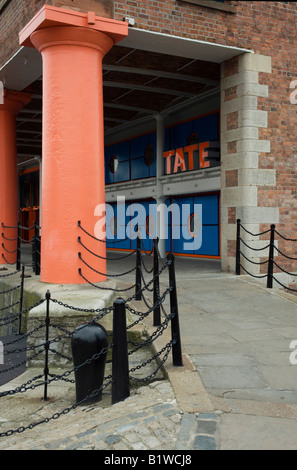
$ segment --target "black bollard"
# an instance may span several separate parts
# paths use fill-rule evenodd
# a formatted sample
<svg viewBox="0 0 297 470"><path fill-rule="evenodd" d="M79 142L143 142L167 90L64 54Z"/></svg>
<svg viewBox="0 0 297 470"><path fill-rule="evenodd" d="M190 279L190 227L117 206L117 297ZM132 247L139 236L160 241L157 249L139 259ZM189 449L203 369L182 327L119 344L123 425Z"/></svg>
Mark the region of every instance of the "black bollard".
<svg viewBox="0 0 297 470"><path fill-rule="evenodd" d="M103 326L93 322L92 323L80 325L75 331L72 336L72 353L75 370L76 394L76 403L89 404L102 400L102 387L104 379L104 375L108 346L109 345L107 332ZM88 359L88 363L84 364ZM89 395L90 397L85 400ZM83 364L83 366L77 367Z"/></svg>

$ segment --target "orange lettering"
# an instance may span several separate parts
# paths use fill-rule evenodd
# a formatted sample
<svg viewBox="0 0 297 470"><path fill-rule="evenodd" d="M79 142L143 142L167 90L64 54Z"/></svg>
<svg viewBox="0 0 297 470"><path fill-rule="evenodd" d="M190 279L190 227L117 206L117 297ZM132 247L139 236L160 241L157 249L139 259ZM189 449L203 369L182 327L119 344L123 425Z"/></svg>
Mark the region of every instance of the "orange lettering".
<svg viewBox="0 0 297 470"><path fill-rule="evenodd" d="M206 168L210 167L210 162L205 162L205 158L208 156L208 152L204 150L210 145L209 140L208 142L204 142L199 145L199 154L200 164L200 168Z"/></svg>
<svg viewBox="0 0 297 470"><path fill-rule="evenodd" d="M185 152L188 153L189 170L193 170L194 168L194 162L193 155L195 150L198 150L198 144L194 144L192 145L186 146L184 149Z"/></svg>
<svg viewBox="0 0 297 470"><path fill-rule="evenodd" d="M166 158L166 174L171 174L171 157L176 153L172 150L168 151L163 153L163 158Z"/></svg>
<svg viewBox="0 0 297 470"><path fill-rule="evenodd" d="M180 148L176 150L175 162L174 167L173 173L177 173L179 167L180 169L181 167L181 171L186 171L186 167L184 157L183 149L181 148Z"/></svg>

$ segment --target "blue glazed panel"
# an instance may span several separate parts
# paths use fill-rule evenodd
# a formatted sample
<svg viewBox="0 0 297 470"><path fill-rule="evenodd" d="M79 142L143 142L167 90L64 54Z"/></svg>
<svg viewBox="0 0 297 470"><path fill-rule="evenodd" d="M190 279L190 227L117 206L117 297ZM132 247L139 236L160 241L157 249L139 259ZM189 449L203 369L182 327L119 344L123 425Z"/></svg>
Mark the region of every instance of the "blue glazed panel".
<svg viewBox="0 0 297 470"><path fill-rule="evenodd" d="M131 178L132 180L137 179L146 178L150 176L150 171L144 160L144 158L139 158L137 159L133 159L131 162Z"/></svg>
<svg viewBox="0 0 297 470"><path fill-rule="evenodd" d="M219 131L218 112L213 114L209 115L193 121L193 132L197 133L199 137L199 142L204 142L212 140L217 140L219 137Z"/></svg>
<svg viewBox="0 0 297 470"><path fill-rule="evenodd" d="M119 163L117 170L114 174L114 182L116 183L130 180L130 163L129 161L125 161Z"/></svg>
<svg viewBox="0 0 297 470"><path fill-rule="evenodd" d="M208 196L194 197L194 200L195 204L202 204L203 208L203 225L218 225L219 223L219 199L218 195L210 195Z"/></svg>

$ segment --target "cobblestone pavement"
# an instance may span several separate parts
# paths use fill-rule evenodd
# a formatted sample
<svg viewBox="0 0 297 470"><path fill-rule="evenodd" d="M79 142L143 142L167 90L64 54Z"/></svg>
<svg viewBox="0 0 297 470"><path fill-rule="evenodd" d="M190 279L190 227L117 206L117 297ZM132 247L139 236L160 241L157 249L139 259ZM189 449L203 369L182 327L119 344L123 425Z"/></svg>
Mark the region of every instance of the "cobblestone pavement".
<svg viewBox="0 0 297 470"><path fill-rule="evenodd" d="M170 382L166 380L161 380L137 389L132 389L130 397L123 402L110 406L110 396L108 392L104 394L102 402L92 405L80 406L66 414L21 433L16 433L0 439L0 450L109 450L113 451L128 450L167 450L183 450L216 449L219 424L218 415L214 413L184 413L178 404ZM12 396L2 398L0 417L0 432L5 432L50 418L64 409L71 406L75 400L74 386L67 384L58 384L49 389L50 400L46 402L41 401L42 390L37 388L24 393L20 397ZM21 379L25 379L34 373L33 369L14 382L6 385L6 389L21 383Z"/></svg>

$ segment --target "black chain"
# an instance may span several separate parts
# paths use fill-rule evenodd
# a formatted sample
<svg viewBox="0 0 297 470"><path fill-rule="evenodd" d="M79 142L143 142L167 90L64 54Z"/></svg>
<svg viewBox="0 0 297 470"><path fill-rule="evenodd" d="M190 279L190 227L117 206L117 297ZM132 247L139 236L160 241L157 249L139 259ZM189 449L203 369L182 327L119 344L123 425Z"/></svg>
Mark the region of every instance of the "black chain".
<svg viewBox="0 0 297 470"><path fill-rule="evenodd" d="M81 246L87 251L91 254L96 257L104 260L115 261L124 259L129 257L136 253L136 251L135 250L131 252L128 254L118 257L114 258L115 257L108 258L110 257L104 257L93 252L82 243L81 238L82 237L78 237L78 241Z"/></svg>
<svg viewBox="0 0 297 470"><path fill-rule="evenodd" d="M0 438L3 437L8 437L16 433L21 433L25 431L30 429L31 430L38 425L50 422L51 420L55 420L62 416L67 414L71 411L75 409L80 405L81 405L98 394L100 391L108 387L111 383L111 381L105 384L104 384L98 389L94 391L93 392L78 403L74 404L70 407L68 407L59 412L54 413L50 418L46 418L38 422L32 423L26 426L22 426L14 430L10 430L5 432L0 433Z"/></svg>
<svg viewBox="0 0 297 470"><path fill-rule="evenodd" d="M170 314L165 320L159 327L155 329L151 336L149 336L146 340L141 343L134 342L130 340L129 343L135 346L134 350L129 351L128 355L132 355L135 352L144 347L151 345L167 328L169 324L169 322L174 316L174 314Z"/></svg>
<svg viewBox="0 0 297 470"><path fill-rule="evenodd" d="M4 240L11 241L17 241L18 237L12 238L8 238L4 236L4 233L2 233L2 237Z"/></svg>
<svg viewBox="0 0 297 470"><path fill-rule="evenodd" d="M283 268L274 260L273 261L274 265L278 267L276 268L278 268L283 272L289 275L294 277L297 276L297 273L292 273L287 271Z"/></svg>
<svg viewBox="0 0 297 470"><path fill-rule="evenodd" d="M132 324L128 326L127 325L127 329L132 328L132 327L140 322L150 314L154 309L163 304L164 301L167 295L171 292L171 288L168 288L159 299L157 303L155 305L151 306L147 312L139 312L134 309L128 305L126 305L126 308L132 313L130 314L135 315L141 317Z"/></svg>
<svg viewBox="0 0 297 470"><path fill-rule="evenodd" d="M100 275L108 277L121 277L131 273L132 272L136 270L136 269L135 265L133 268L126 272L119 274L109 274L100 272L92 267L82 258L81 253L78 254L81 261L90 269L94 272Z"/></svg>
<svg viewBox="0 0 297 470"><path fill-rule="evenodd" d="M3 392L0 397L24 392L33 389L44 384L48 384L54 381L63 380L74 383L68 376L80 368L99 358L102 354L106 354L113 345L111 344L83 363L60 375L56 375L50 374L46 380L40 383L35 382L45 375L36 376L24 384L14 390ZM28 429L32 429L36 426L42 423L46 423L53 419L56 419L74 409L79 405L96 395L104 388L111 384L112 380L93 392L81 402L64 409L60 412L55 414L36 423L32 423L27 426L22 426L14 430L9 430L0 434L0 437L6 437L15 433L20 433ZM130 379L139 382L145 382L154 378L166 360L174 342L171 342L149 359L129 371L131 373L144 367L164 354L163 358L154 372L144 379L132 378ZM57 337L41 345L24 348L20 348L9 352L20 352L38 349L31 359L44 352L44 347L59 341L64 338L70 337L73 333L64 328L54 324L50 324L51 328L56 328L64 334ZM138 315L139 318L131 325L126 328L130 328L141 321L155 308L163 303L168 294L172 289L170 286L160 297L158 291L158 301L156 305L150 306L147 312L143 313L137 311L127 304L136 298L137 293L129 297L125 302L127 307L132 314ZM82 312L97 314L97 317L86 324L90 324L110 313L114 310L114 306L102 309L87 309L73 306L58 300L50 298L52 302L69 309ZM168 315L162 323L147 340L141 343L128 342L134 346L134 351L130 351L129 355L141 348L148 346L154 342L165 330L168 326L173 315ZM142 271L142 278L145 286L139 292L143 295L144 290L151 292L150 285L162 274L169 264L167 261L148 283L146 283ZM57 354L64 359L71 362L70 358L53 348L48 348L52 353ZM25 313L43 303L44 299L26 309L22 310L18 315ZM21 339L25 338L46 325L44 324L26 335L22 335ZM130 273L137 268L133 268L125 273L117 275L112 275L112 277L119 277ZM134 288L135 285L126 289L111 289L121 292ZM151 273L152 271L147 270L142 259L142 263L146 272ZM97 272L82 259L80 254L81 260L90 268ZM108 376L103 380L109 380L113 376ZM14 344L18 340L14 340L8 344ZM148 255L145 250L145 255L151 256L152 252ZM6 371L12 370L15 366L13 366ZM83 277L80 269L79 274ZM24 365L25 361L19 365ZM105 290L111 290L109 287ZM134 253L129 253L130 256ZM83 231L87 232L81 227ZM89 284L93 284L87 281Z"/></svg>
<svg viewBox="0 0 297 470"><path fill-rule="evenodd" d="M150 269L147 268L145 264L143 258L142 253L140 250L140 255L141 263L143 267L148 274L151 274L152 273L154 268L153 267Z"/></svg>
<svg viewBox="0 0 297 470"><path fill-rule="evenodd" d="M72 362L72 358L69 357L54 349L50 348L49 347L49 351L50 351L60 357L68 361L68 362Z"/></svg>
<svg viewBox="0 0 297 470"><path fill-rule="evenodd" d="M93 287L101 290L105 290L110 291L122 293L122 292L126 292L135 288L136 286L136 284L132 285L131 287L120 289L116 288L99 286L93 283L86 278L82 273L80 267L78 271L79 273L79 274L87 283Z"/></svg>
<svg viewBox="0 0 297 470"><path fill-rule="evenodd" d="M17 249L11 251L7 249L3 243L2 242L2 246L5 251L10 254L16 253L17 251Z"/></svg>
<svg viewBox="0 0 297 470"><path fill-rule="evenodd" d="M70 305L56 299L51 299L53 298L49 299L54 303L55 303L66 308L77 311L82 312L89 313L87 312L94 313L102 313L106 314L113 310L113 307L107 307L100 309L86 309Z"/></svg>
<svg viewBox="0 0 297 470"><path fill-rule="evenodd" d="M9 372L20 367L30 361L34 359L39 355L45 351L43 349L37 352L33 355L20 363L12 366L11 367L1 371L0 372L1 373ZM15 393L19 393L12 390L11 391L5 392L0 393L0 397L8 395L11 395ZM33 380L32 378L30 382Z"/></svg>
<svg viewBox="0 0 297 470"><path fill-rule="evenodd" d="M142 294L146 289L147 291L147 287L151 287L150 286L163 272L169 265L169 264L167 261L159 270L151 280L142 288L136 293L132 296L127 299L126 302L127 303L133 300L137 296L140 294Z"/></svg>
<svg viewBox="0 0 297 470"><path fill-rule="evenodd" d="M82 226L80 221L78 221L78 227L87 235L91 238L98 242L105 243L105 244L107 243L106 239L102 240L97 238L90 233L85 229ZM122 240L114 240L112 241L108 240L108 243L110 243L114 244L123 242L129 239L129 237L126 238Z"/></svg>
<svg viewBox="0 0 297 470"><path fill-rule="evenodd" d="M16 314L10 314L10 315L6 317L1 319L2 321L0 323L0 327L2 327L10 324L17 320L19 318L19 314L18 313Z"/></svg>
<svg viewBox="0 0 297 470"><path fill-rule="evenodd" d="M260 279L263 278L267 277L267 274L258 276L259 275L254 275L246 270L240 263L240 266L246 273L252 277Z"/></svg>
<svg viewBox="0 0 297 470"><path fill-rule="evenodd" d="M0 311L4 311L5 310L11 308L16 305L19 304L19 301L16 302L8 306L3 306L5 307L0 308Z"/></svg>
<svg viewBox="0 0 297 470"><path fill-rule="evenodd" d="M1 274L0 277L0 278L4 278L12 276L20 272L16 271L13 271L15 272L5 274Z"/></svg>
<svg viewBox="0 0 297 470"><path fill-rule="evenodd" d="M248 245L244 240L240 238L240 241L248 248L253 251L262 251L270 247L270 244L266 245L265 247L259 248L254 248Z"/></svg>
<svg viewBox="0 0 297 470"><path fill-rule="evenodd" d="M141 238L138 239L140 239L140 243L142 247L142 249L146 256L150 257L152 255L154 248L153 246L152 249L149 251L146 250L144 246L143 242Z"/></svg>
<svg viewBox="0 0 297 470"><path fill-rule="evenodd" d="M252 236L261 236L263 235L271 232L271 228L265 231L255 234L249 231L241 224L240 225L240 226L244 231Z"/></svg>
<svg viewBox="0 0 297 470"><path fill-rule="evenodd" d="M17 229L18 227L18 225L14 226L8 226L6 225L2 222L1 226L4 228L13 229Z"/></svg>
<svg viewBox="0 0 297 470"><path fill-rule="evenodd" d="M172 341L162 348L162 350L157 353L152 357L143 363L143 364L139 365L134 368L130 369L129 373L134 372L137 370L139 370L149 364L160 356L166 351L166 353L156 369L148 376L144 378L137 378L130 376L129 375L130 380L136 382L141 383L146 382L151 380L155 377L166 361L167 361L170 350L172 349L173 341Z"/></svg>
<svg viewBox="0 0 297 470"><path fill-rule="evenodd" d="M288 238L279 233L276 229L275 232L275 233L281 237L283 239L287 241L296 242L297 242L297 239L294 239Z"/></svg>
<svg viewBox="0 0 297 470"><path fill-rule="evenodd" d="M18 289L22 286L20 285L22 284L18 285L14 287L7 290L3 291L0 292L0 296L2 294L6 294Z"/></svg>
<svg viewBox="0 0 297 470"><path fill-rule="evenodd" d="M45 324L44 322L43 324L39 325L29 332L25 334L23 334L17 338L6 343L4 343L4 346L7 346L18 342L23 340L25 338L29 338L27 337L31 336L39 330L39 329L44 328ZM14 352L16 352L15 350Z"/></svg>
<svg viewBox="0 0 297 470"><path fill-rule="evenodd" d="M268 263L269 261L269 259L265 260L267 261L261 262L257 262L253 261L248 258L240 251L240 253L243 257L244 258L249 262L256 265L263 265Z"/></svg>
<svg viewBox="0 0 297 470"><path fill-rule="evenodd" d="M297 292L297 289L291 288L287 286L286 286L282 283L276 278L275 277L274 275L273 278L279 285L280 285L285 289L293 292Z"/></svg>
<svg viewBox="0 0 297 470"><path fill-rule="evenodd" d="M295 257L291 257L282 252L282 251L275 246L274 247L277 251L279 254L288 259L295 261L297 261L297 258Z"/></svg>

